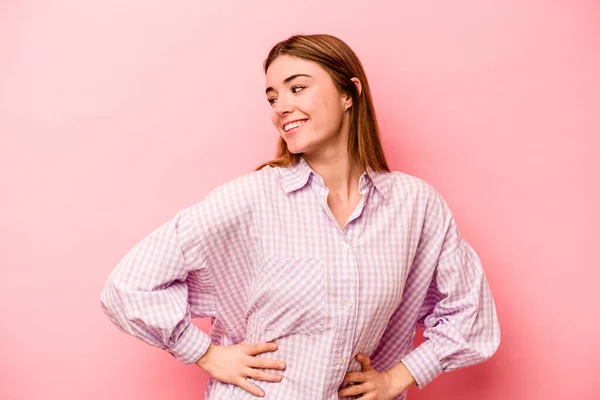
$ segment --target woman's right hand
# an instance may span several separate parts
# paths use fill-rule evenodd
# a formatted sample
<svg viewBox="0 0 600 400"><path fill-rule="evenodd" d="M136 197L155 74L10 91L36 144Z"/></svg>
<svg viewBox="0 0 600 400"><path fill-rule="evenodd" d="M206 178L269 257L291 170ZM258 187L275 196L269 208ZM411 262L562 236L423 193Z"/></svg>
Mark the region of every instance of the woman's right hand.
<svg viewBox="0 0 600 400"><path fill-rule="evenodd" d="M211 344L206 352L195 364L204 370L212 377L221 382L237 385L252 394L260 397L264 396L263 390L246 379L248 377L263 381L278 382L282 381L282 376L265 372L260 369L285 369L285 363L277 360L260 358L254 358L256 354L275 351L277 348L277 344L272 342L252 344L242 342L238 344L230 346L218 346Z"/></svg>

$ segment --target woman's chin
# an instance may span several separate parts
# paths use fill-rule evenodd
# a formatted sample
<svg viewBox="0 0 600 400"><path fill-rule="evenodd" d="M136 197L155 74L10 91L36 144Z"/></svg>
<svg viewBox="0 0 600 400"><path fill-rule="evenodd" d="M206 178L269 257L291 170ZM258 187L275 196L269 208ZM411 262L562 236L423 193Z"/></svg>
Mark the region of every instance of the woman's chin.
<svg viewBox="0 0 600 400"><path fill-rule="evenodd" d="M286 142L286 146L289 152L293 154L304 154L308 152L311 152L315 150L316 144L312 141L300 140L304 138L294 137L289 137L284 139Z"/></svg>
<svg viewBox="0 0 600 400"><path fill-rule="evenodd" d="M295 154L300 154L304 152L304 147L299 145L292 140L286 142L287 148L290 153Z"/></svg>

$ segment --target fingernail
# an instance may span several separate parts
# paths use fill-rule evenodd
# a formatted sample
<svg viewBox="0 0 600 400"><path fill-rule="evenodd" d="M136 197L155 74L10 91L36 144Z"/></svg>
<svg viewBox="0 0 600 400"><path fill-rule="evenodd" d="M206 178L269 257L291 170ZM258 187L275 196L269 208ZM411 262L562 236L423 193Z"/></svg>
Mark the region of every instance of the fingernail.
<svg viewBox="0 0 600 400"><path fill-rule="evenodd" d="M281 369L284 369L285 367L285 363L281 363L280 366Z"/></svg>

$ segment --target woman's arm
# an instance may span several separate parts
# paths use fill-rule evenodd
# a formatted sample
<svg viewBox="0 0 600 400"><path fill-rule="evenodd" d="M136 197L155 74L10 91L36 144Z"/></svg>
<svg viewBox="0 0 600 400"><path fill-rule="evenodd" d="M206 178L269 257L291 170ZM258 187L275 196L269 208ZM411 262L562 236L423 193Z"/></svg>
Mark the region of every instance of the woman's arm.
<svg viewBox="0 0 600 400"><path fill-rule="evenodd" d="M427 268L434 265L432 279L418 317L418 322L424 329L424 342L402 359L402 363L406 366L417 382L418 387L422 388L444 371L449 371L483 362L496 352L500 341L500 328L494 301L481 262L474 250L461 236L448 205L437 191L430 186L432 192L428 206L425 223L413 268Z"/></svg>
<svg viewBox="0 0 600 400"><path fill-rule="evenodd" d="M216 296L213 275L216 268L225 268L213 265L209 260L218 251L240 251L249 244L243 239L252 222L252 188L246 175L216 188L202 201L188 208L179 211L172 220L159 227L133 247L122 259L108 277L100 299L102 308L110 320L121 330L157 347L164 349L185 364L195 363L206 352L211 342L210 337L191 322L191 317L216 317ZM190 298L193 298L193 306L190 310Z"/></svg>

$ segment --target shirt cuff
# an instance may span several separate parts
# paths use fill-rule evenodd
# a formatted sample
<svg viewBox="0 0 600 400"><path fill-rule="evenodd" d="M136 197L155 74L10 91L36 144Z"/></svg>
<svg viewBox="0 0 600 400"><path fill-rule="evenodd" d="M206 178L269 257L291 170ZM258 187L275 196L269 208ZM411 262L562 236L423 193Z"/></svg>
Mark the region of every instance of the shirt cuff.
<svg viewBox="0 0 600 400"><path fill-rule="evenodd" d="M191 322L173 345L166 349L171 354L180 361L185 364L190 364L194 363L205 354L211 344L211 340L209 336L199 328Z"/></svg>
<svg viewBox="0 0 600 400"><path fill-rule="evenodd" d="M423 343L413 350L401 360L416 380L418 388L422 389L429 383L441 374L443 371L439 360L433 349L433 345L429 339L426 339Z"/></svg>

